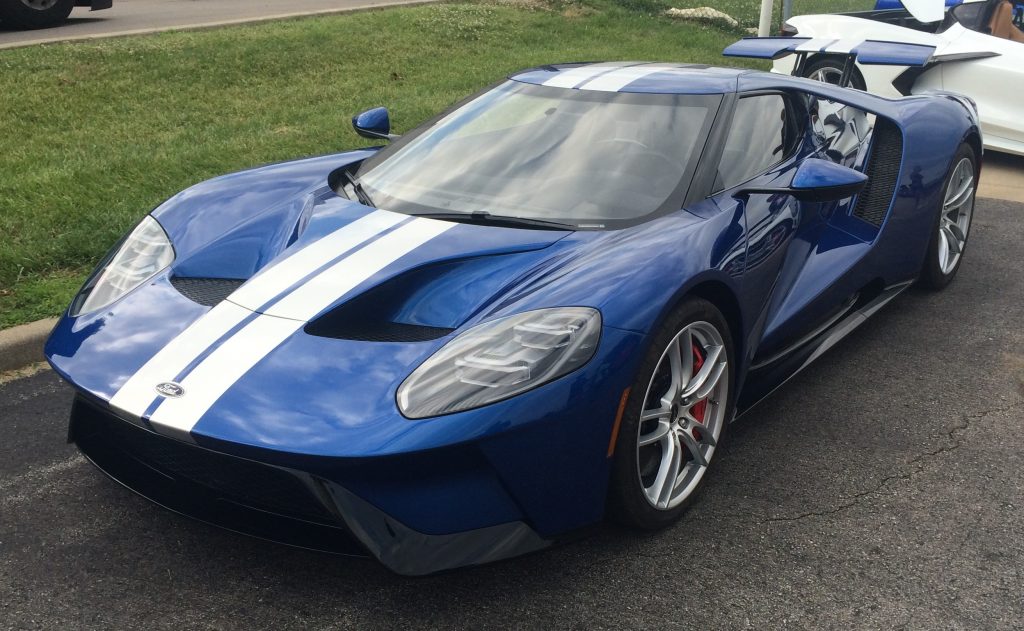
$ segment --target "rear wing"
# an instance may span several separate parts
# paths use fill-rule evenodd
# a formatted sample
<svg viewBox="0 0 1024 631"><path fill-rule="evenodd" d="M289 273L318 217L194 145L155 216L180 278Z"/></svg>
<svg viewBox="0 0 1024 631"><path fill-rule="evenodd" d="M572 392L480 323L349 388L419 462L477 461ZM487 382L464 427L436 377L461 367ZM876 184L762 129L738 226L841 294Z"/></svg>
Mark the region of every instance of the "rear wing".
<svg viewBox="0 0 1024 631"><path fill-rule="evenodd" d="M850 85L854 64L923 67L930 63L936 50L936 46L872 40L788 37L771 37L757 38L745 38L726 47L723 52L723 56L765 59L777 59L793 54L797 56L793 71L793 76L803 76L804 64L809 55L820 53L846 57L840 86L845 87Z"/></svg>

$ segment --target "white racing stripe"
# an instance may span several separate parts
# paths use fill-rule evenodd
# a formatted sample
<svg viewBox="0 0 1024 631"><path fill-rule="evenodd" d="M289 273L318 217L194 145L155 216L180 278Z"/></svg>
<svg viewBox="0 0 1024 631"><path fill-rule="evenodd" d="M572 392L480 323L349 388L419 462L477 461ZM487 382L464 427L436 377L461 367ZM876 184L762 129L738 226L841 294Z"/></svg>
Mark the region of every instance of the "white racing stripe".
<svg viewBox="0 0 1024 631"><path fill-rule="evenodd" d="M150 418L150 422L157 431L182 440L192 440L189 433L199 419L219 397L245 373L277 346L303 326L304 322L260 315L236 334L225 341L180 382L185 394L178 398L164 398Z"/></svg>
<svg viewBox="0 0 1024 631"><path fill-rule="evenodd" d="M590 90L616 92L631 83L646 76L678 67L673 65L655 64L646 64L642 65L621 68L599 76L579 87L585 90Z"/></svg>
<svg viewBox="0 0 1024 631"><path fill-rule="evenodd" d="M182 439L190 440L190 432L212 405L245 374L282 343L323 310L377 273L433 238L454 227L454 223L418 218L371 243L328 268L286 296L218 347L180 382L185 394L181 398L164 398L150 419L156 429Z"/></svg>
<svg viewBox="0 0 1024 631"><path fill-rule="evenodd" d="M261 271L229 296L227 300L252 310L257 310L299 281L327 263L404 220L408 219L408 215L381 210L377 210L324 237Z"/></svg>
<svg viewBox="0 0 1024 631"><path fill-rule="evenodd" d="M265 303L290 288L304 277L346 252L406 219L406 215L378 210L352 222L288 256L255 276L223 301L198 319L162 348L120 387L109 403L117 409L140 419L158 395L155 389L157 384L172 381L198 357Z"/></svg>
<svg viewBox="0 0 1024 631"><path fill-rule="evenodd" d="M383 237L321 272L264 311L266 315L306 322L358 285L403 256L456 225L455 223L422 218L418 218Z"/></svg>
<svg viewBox="0 0 1024 631"><path fill-rule="evenodd" d="M197 320L161 349L121 386L109 402L112 406L135 417L142 417L149 406L157 397L156 384L172 381L197 357L229 331L251 315L251 311L225 301L220 303Z"/></svg>
<svg viewBox="0 0 1024 631"><path fill-rule="evenodd" d="M545 81L543 85L553 87L572 88L603 73L619 68L626 67L632 64L620 62L603 62L570 69L559 72L552 78Z"/></svg>

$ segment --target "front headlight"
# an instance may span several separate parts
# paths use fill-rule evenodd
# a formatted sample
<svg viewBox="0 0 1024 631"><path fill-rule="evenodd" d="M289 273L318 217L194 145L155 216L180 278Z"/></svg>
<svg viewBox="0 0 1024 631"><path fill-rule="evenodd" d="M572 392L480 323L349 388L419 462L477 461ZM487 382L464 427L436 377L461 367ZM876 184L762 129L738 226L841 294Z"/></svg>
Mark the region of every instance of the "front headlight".
<svg viewBox="0 0 1024 631"><path fill-rule="evenodd" d="M146 216L124 240L119 247L115 248L100 265L83 287L71 305L70 315L75 316L105 307L142 284L167 267L174 259L175 254L171 242L158 222L151 216Z"/></svg>
<svg viewBox="0 0 1024 631"><path fill-rule="evenodd" d="M531 311L502 318L478 325L466 331L447 344L415 370L398 389L398 406L405 417L417 419L472 409L514 396L562 376L585 364L594 355L600 338L601 318L597 309L582 307L564 307Z"/></svg>

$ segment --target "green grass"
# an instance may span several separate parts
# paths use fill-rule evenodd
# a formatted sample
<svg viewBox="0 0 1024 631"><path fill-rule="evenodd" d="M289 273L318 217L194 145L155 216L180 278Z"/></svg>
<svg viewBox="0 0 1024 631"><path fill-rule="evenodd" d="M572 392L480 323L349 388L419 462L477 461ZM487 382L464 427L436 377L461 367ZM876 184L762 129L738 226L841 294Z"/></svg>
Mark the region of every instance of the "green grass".
<svg viewBox="0 0 1024 631"><path fill-rule="evenodd" d="M521 4L446 4L296 20L214 30L30 47L0 52L0 328L59 313L96 260L141 216L178 190L215 175L272 161L332 152L365 144L350 129L351 114L373 106L387 104L398 131L410 128L459 99L519 68L558 61L632 59L729 63L718 54L736 35L704 26L675 22L649 14L665 8L656 0L598 0L559 2L543 7Z"/></svg>

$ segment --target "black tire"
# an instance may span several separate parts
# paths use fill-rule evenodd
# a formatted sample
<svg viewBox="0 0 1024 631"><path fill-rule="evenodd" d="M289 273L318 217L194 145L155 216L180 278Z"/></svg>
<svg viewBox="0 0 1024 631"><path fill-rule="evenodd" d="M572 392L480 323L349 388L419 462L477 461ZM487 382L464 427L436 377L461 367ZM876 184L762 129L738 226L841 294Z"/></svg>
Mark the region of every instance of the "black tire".
<svg viewBox="0 0 1024 631"><path fill-rule="evenodd" d="M656 508L647 498L641 479L638 446L640 418L648 388L664 352L670 343L684 328L693 323L704 322L711 324L721 336L728 365L721 378L729 381L721 432L717 441L716 452L720 447L734 412L735 358L734 345L728 324L721 312L711 302L698 298L688 298L673 310L653 338L636 376L625 406L616 442L609 487L608 512L610 518L624 525L645 530L655 530L663 528L678 520L698 495L714 462L712 457L695 487L681 503L671 508Z"/></svg>
<svg viewBox="0 0 1024 631"><path fill-rule="evenodd" d="M803 70L803 76L809 78L813 77L817 72L822 71L834 73L838 76L842 76L844 61L842 58L827 56L819 56L809 61ZM860 71L855 67L853 70L851 78L851 87L862 91L866 91L866 83Z"/></svg>
<svg viewBox="0 0 1024 631"><path fill-rule="evenodd" d="M22 29L35 29L48 27L62 23L67 19L75 5L75 0L55 0L51 6L44 0L38 2L26 0L0 0L0 22L4 27Z"/></svg>
<svg viewBox="0 0 1024 631"><path fill-rule="evenodd" d="M963 254L970 237L971 231L967 230L961 249L961 253L955 264L949 272L944 272L940 266L939 250L940 246L940 222L945 196L957 165L965 158L970 160L973 168L975 191L977 186L978 164L974 149L967 143L963 143L958 149L950 165L942 186L938 206L936 210L929 244L919 279L918 284L926 289L937 291L946 287L956 275L963 261ZM975 201L973 194L970 200L971 219L973 219L973 212Z"/></svg>

